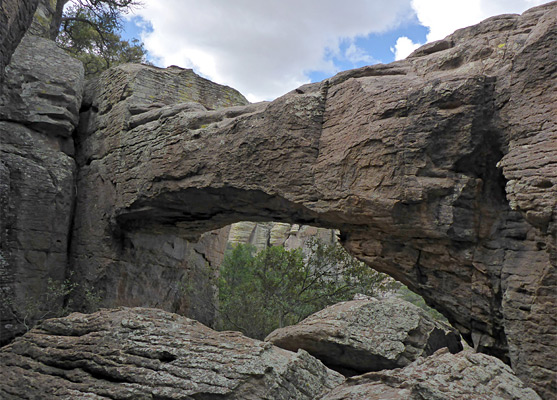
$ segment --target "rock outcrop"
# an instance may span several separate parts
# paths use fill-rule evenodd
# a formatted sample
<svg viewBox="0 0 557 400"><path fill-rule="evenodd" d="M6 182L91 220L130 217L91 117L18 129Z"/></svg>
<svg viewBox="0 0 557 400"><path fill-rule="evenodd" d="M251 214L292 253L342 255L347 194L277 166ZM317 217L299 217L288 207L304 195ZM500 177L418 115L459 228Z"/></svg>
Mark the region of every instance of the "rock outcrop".
<svg viewBox="0 0 557 400"><path fill-rule="evenodd" d="M474 352L470 350L456 354L450 354L447 349L442 349L430 357L420 359L405 368L371 373L348 379L346 383L337 387L322 400L418 400L426 399L431 400L490 400L494 399L517 400L537 400L541 398L531 389L526 387L513 373L509 367L496 358Z"/></svg>
<svg viewBox="0 0 557 400"><path fill-rule="evenodd" d="M5 400L28 398L66 399L70 398L155 399L308 399L320 398L345 379L339 374L330 370L304 351L294 353L275 347L270 344L245 337L236 332L216 332L193 320L156 309L125 309L107 310L88 315L75 313L66 318L47 320L0 351L0 397Z"/></svg>
<svg viewBox="0 0 557 400"><path fill-rule="evenodd" d="M425 357L444 347L448 348L452 354L461 351L460 335L451 327L428 316L425 311L412 304L397 298L377 300L355 300L336 304L314 314L297 324L273 331L265 340L279 347L292 351L303 349L323 362L328 367L350 376L370 372L404 367L420 357Z"/></svg>
<svg viewBox="0 0 557 400"><path fill-rule="evenodd" d="M33 19L33 15L37 7L39 0L30 0L26 1L12 0L3 0L0 6L0 95L3 91L2 84L4 80L4 73L5 67L9 64L11 57L30 25Z"/></svg>
<svg viewBox="0 0 557 400"><path fill-rule="evenodd" d="M63 297L45 299L50 281L61 282L67 278L68 250L74 203L76 166L73 157L73 141L71 136L78 122L83 86L83 65L68 55L51 41L33 36L26 36L12 57L12 61L6 70L6 78L0 100L0 336L1 345L23 330L37 318L49 315L49 311L62 306Z"/></svg>
<svg viewBox="0 0 557 400"><path fill-rule="evenodd" d="M554 95L557 83L553 49L557 48L557 3L553 2L518 15L497 16L419 49L406 60L344 72L323 82L304 86L274 101L220 110L198 99L151 92L153 81L164 88L172 72L137 66L119 67L104 74L89 95L78 140L78 210L72 246L72 268L87 282L105 287L109 301L128 296L123 277L107 281L107 271L126 271L133 265L152 269L137 256L137 235L171 234L194 240L203 233L242 220L271 220L338 229L346 248L369 265L400 280L444 314L474 348L509 362L518 375L547 398L555 393L556 278L557 113ZM207 112L192 104L171 105L194 100L203 104Z"/></svg>
<svg viewBox="0 0 557 400"><path fill-rule="evenodd" d="M131 232L119 229L112 223L115 197L122 185L106 175L130 170L135 162L148 165L151 157L146 153L155 154L159 145L165 145L165 137L161 136L148 146L143 156L141 150L135 154L142 159L131 160L117 155L121 150L114 135L134 128L159 124L178 114L220 109L233 105L247 105L247 100L236 90L211 82L196 75L192 70L175 67L164 69L143 65L128 64L107 71L101 80L89 82L81 111L81 122L76 135L76 157L78 165L76 217L74 223L72 242L72 270L80 286L97 288L102 296L101 305L106 307L123 306L157 307L185 315L210 325L214 318L214 289L211 285L211 279L222 260L228 239L229 227L215 230L194 239L183 229L168 229L164 222L152 229ZM131 182L133 192L142 189Z"/></svg>
<svg viewBox="0 0 557 400"><path fill-rule="evenodd" d="M236 91L201 79L187 69L127 65L112 69L87 86L80 109L81 67L52 45L35 40L31 54L25 42L11 60L2 94L0 185L2 252L0 269L1 291L20 304L33 293L44 293L46 278L62 279L72 273L81 287L99 290L105 305L147 305L182 311L191 309L180 287L203 287L192 271L221 257L228 233L212 231L238 221L273 221L338 229L345 248L374 268L388 273L425 297L428 303L443 313L473 347L510 363L517 375L548 399L556 394L557 188L557 67L553 59L557 42L557 2L552 2L518 15L497 16L418 49L406 60L344 72L323 82L306 85L270 103L250 104ZM14 309L1 302L2 334L14 331ZM26 20L11 20L0 29L18 33ZM0 43L3 63L16 45L17 34L13 43ZM201 306L213 294L210 288L195 297ZM208 231L216 240L204 245L194 243ZM26 14L35 3L25 1L21 13ZM79 129L72 135L78 109L80 113ZM77 190L75 219L72 215L72 203ZM3 2L3 10L14 2Z"/></svg>
<svg viewBox="0 0 557 400"><path fill-rule="evenodd" d="M229 243L233 245L238 244L248 244L252 245L259 251L272 246L283 246L288 250L300 248L307 249L307 244L310 239L316 239L324 243L329 245L338 243L337 234L336 230L320 228L304 225L292 224L273 222L261 222L244 221L235 223L230 226Z"/></svg>

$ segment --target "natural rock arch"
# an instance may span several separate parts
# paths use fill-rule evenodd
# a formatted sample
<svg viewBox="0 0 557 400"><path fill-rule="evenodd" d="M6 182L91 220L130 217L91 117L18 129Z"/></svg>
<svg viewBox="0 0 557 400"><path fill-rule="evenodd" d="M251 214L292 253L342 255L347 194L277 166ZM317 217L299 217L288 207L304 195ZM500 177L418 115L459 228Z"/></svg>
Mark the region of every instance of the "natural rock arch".
<svg viewBox="0 0 557 400"><path fill-rule="evenodd" d="M78 141L80 169L77 224L74 232L73 265L84 276L91 275L91 262L98 273L130 262L123 250L106 239L108 234L129 237L167 232L194 239L203 232L240 220L278 220L340 229L344 244L356 257L406 283L446 315L476 349L509 361L520 377L533 384L547 380L554 348L544 322L555 305L550 296L555 284L555 204L557 181L555 162L555 107L546 85L556 85L555 73L547 48L555 48L555 4L533 9L521 16L501 16L460 31L442 41L425 46L403 61L345 72L321 83L306 85L274 101L220 109L219 105L201 101L206 111L193 104L174 105L173 92L152 91L155 83L186 72L175 69L163 71L150 67L124 66L105 74L91 93ZM548 346L534 354L532 346ZM106 222L87 226L84 221Z"/></svg>
<svg viewBox="0 0 557 400"><path fill-rule="evenodd" d="M202 233L239 220L275 220L303 223L339 229L346 248L373 267L389 273L416 290L447 316L475 348L509 361L519 376L548 398L555 392L555 296L556 284L557 112L554 97L557 82L553 51L557 47L556 2L516 15L495 17L417 50L407 60L345 72L323 82L304 86L270 103L250 104L237 92L197 77L191 70L130 65L114 68L85 87L78 130L72 137L81 98L82 71L44 39L28 37L10 69L9 93L2 97L1 124L3 145L0 175L7 184L0 187L3 258L0 268L9 285L21 285L17 296L26 297L45 271L64 277L67 259L77 280L102 290L106 306L147 305L182 311L186 307L168 285L191 266L217 262L225 235L219 230L200 237ZM52 65L39 65L35 51L57 58ZM61 80L60 62L69 67ZM44 89L60 95L39 96Z"/></svg>

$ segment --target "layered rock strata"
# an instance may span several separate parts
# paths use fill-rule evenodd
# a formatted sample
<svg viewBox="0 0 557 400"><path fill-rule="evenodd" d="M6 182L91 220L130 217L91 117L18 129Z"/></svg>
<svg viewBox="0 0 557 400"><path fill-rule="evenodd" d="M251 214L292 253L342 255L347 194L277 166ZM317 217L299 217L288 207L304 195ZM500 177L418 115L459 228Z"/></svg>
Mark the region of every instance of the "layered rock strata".
<svg viewBox="0 0 557 400"><path fill-rule="evenodd" d="M17 49L7 70L4 88L0 97L0 309L0 344L3 344L17 333L25 330L38 318L51 315L49 311L62 307L63 296L47 299L49 281L63 282L67 276L70 231L76 190L75 183L76 167L73 157L73 141L71 136L78 122L83 88L83 65L68 55L51 41L27 35Z"/></svg>
<svg viewBox="0 0 557 400"><path fill-rule="evenodd" d="M229 227L209 232L192 240L185 229L170 229L163 219L152 229L137 231L122 230L114 225L114 204L119 191L125 187L114 177L129 173L134 174L136 164L148 167L158 151L165 152L166 136L152 136L153 141L149 143L131 133L122 143L119 134L139 128L159 124L183 113L205 113L209 109L224 109L231 105L247 105L247 100L236 90L209 81L198 76L191 70L174 67L163 69L149 66L128 64L107 71L100 80L89 82L81 111L81 120L76 136L78 172L77 184L78 190L72 242L72 270L80 286L97 288L102 296L101 305L106 307L123 306L157 307L191 317L209 325L213 322L215 311L215 292L212 282L216 269L220 265L227 245ZM121 150L128 147L127 139L139 145L131 159ZM176 162L170 154L161 154L161 162ZM130 180L127 190L136 192L142 189ZM75 298L76 303L83 303L82 299Z"/></svg>
<svg viewBox="0 0 557 400"><path fill-rule="evenodd" d="M479 354L469 350L451 355L447 349L441 349L432 356L427 358L421 358L405 368L371 373L348 379L346 383L337 387L322 399L325 400L420 400L424 399L433 400L490 400L495 399L518 400L536 400L541 399L532 389L528 388L515 376L510 368L499 360L483 354Z"/></svg>
<svg viewBox="0 0 557 400"><path fill-rule="evenodd" d="M270 344L245 337L237 332L216 332L193 320L156 309L124 309L106 310L87 315L75 313L63 319L47 320L0 351L0 397L5 400L42 398L57 399L79 398L144 399L294 399L307 400L319 398L345 380L341 375L328 369L316 359L303 351L295 353L275 347Z"/></svg>
<svg viewBox="0 0 557 400"><path fill-rule="evenodd" d="M557 48L557 3L553 2L518 15L497 16L417 50L406 60L344 72L323 82L304 86L272 102L206 111L190 104L173 105L169 102L192 100L175 96L166 102L140 88L156 81L164 87L169 72L146 67L121 67L103 75L87 101L87 116L79 137L79 210L72 250L72 266L88 283L106 285L108 296L123 296L119 278L107 283L108 270L124 270L141 259L127 256L136 250L136 235L169 234L195 239L204 232L242 220L271 220L339 229L346 249L376 269L386 272L424 296L430 305L442 312L474 348L509 362L521 378L548 397L555 393L556 276L557 104L553 98L557 83L553 49ZM146 82L139 77L146 75L154 77Z"/></svg>
<svg viewBox="0 0 557 400"><path fill-rule="evenodd" d="M314 314L297 324L273 331L265 340L279 347L292 351L303 349L320 360L329 367L349 376L361 374L367 372L404 367L419 358L429 356L439 349L446 347L453 353L461 351L460 335L451 327L428 316L425 311L403 300L395 298L377 300L355 300L336 304Z"/></svg>

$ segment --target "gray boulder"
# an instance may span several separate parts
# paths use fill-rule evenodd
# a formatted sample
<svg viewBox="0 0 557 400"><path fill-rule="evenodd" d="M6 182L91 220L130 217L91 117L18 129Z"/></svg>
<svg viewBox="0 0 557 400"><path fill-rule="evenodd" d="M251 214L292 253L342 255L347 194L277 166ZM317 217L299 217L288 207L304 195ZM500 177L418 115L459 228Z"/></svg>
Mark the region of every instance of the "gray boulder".
<svg viewBox="0 0 557 400"><path fill-rule="evenodd" d="M114 310L105 310L89 315L75 313L65 318L47 320L0 351L0 398L8 400L25 398L156 399L304 399L322 398L324 394L344 381L344 377L328 368L304 351L293 353L260 341L248 338L236 332L216 332L196 321L160 310L139 308L122 308Z"/></svg>
<svg viewBox="0 0 557 400"><path fill-rule="evenodd" d="M338 303L312 315L298 324L275 330L265 340L285 349L293 351L303 349L322 361L326 365L347 375L353 375L367 372L404 367L420 357L432 355L438 349L446 347L453 353L462 350L460 336L455 329L430 317L425 311L410 303L396 298L378 300L356 300Z"/></svg>
<svg viewBox="0 0 557 400"><path fill-rule="evenodd" d="M332 390L323 400L427 400L536 400L541 399L532 389L528 388L517 378L509 367L496 358L483 354L475 353L470 350L461 352L457 354L450 354L447 349L442 349L430 357L422 358L402 369L373 372L360 376L348 379L345 383Z"/></svg>

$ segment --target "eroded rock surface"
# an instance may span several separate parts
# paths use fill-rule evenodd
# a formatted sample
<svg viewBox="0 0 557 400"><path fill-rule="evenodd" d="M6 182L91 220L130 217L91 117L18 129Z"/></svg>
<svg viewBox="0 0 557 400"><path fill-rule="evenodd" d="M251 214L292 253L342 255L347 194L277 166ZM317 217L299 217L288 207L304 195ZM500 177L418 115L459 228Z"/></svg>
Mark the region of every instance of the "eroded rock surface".
<svg viewBox="0 0 557 400"><path fill-rule="evenodd" d="M72 243L73 262L72 268L80 285L97 289L102 295L101 305L106 307L123 306L157 307L191 317L209 325L213 322L215 311L215 292L211 279L222 260L227 243L229 228L216 229L192 240L185 230L167 228L164 224L144 231L115 231L111 223L116 193L123 187L115 180L107 176L129 170L136 162L147 165L150 161L150 155L165 149L165 135L155 139L130 159L116 155L121 151L116 134L140 127L155 125L183 113L203 113L233 105L247 105L247 100L236 90L209 81L198 76L191 70L174 67L163 69L142 65L127 64L105 72L102 80L89 82L81 112L81 120L76 139L79 172L77 181L78 191ZM146 143L132 136L127 137L141 147ZM131 191L137 191L142 189L131 182ZM163 155L161 161L173 159Z"/></svg>
<svg viewBox="0 0 557 400"><path fill-rule="evenodd" d="M508 400L536 400L541 399L532 389L528 388L518 379L510 368L499 360L488 355L475 353L470 350L451 355L447 349L437 351L432 357L421 358L405 368L371 373L349 379L329 393L323 400L418 400L426 399L431 400L491 400L495 399Z"/></svg>
<svg viewBox="0 0 557 400"><path fill-rule="evenodd" d="M4 78L4 68L9 64L11 57L31 23L36 9L39 2L38 0L21 1L17 0L3 0L0 6L0 95L3 91L2 85Z"/></svg>
<svg viewBox="0 0 557 400"><path fill-rule="evenodd" d="M138 308L124 309L105 310L89 315L75 313L65 318L47 320L0 351L0 395L1 399L45 398L180 399L308 399L322 398L325 393L345 380L341 375L328 369L305 351L294 353L275 347L270 344L245 337L236 332L216 332L193 320L159 310Z"/></svg>
<svg viewBox="0 0 557 400"><path fill-rule="evenodd" d="M115 284L105 284L106 270L125 270L130 263L123 255L133 251L133 236L150 232L181 234L193 240L202 233L241 220L271 220L340 229L345 248L371 266L388 273L425 297L429 304L442 312L474 348L509 362L520 377L549 398L557 392L555 387L557 311L555 305L556 276L557 128L556 75L557 3L553 2L518 15L497 16L419 49L406 60L344 72L324 82L306 85L270 103L204 111L196 107L169 105L181 99L175 96L166 102L157 98L161 89L150 98L141 87L163 82L170 72L141 66L116 68L103 75L88 99L89 110L79 136L80 194L72 255L73 268L91 284L114 288ZM153 77L145 83L140 76Z"/></svg>
<svg viewBox="0 0 557 400"><path fill-rule="evenodd" d="M232 245L239 244L248 244L252 245L259 251L272 246L282 246L288 250L302 248L300 249L307 249L309 239L316 239L328 245L336 244L338 241L337 236L338 232L334 230L314 227L305 225L291 224L275 222L261 222L243 221L230 225L229 241Z"/></svg>
<svg viewBox="0 0 557 400"><path fill-rule="evenodd" d="M45 299L50 281L63 282L67 275L70 229L76 189L75 185L76 165L72 157L74 150L71 135L78 123L83 85L83 65L48 40L26 35L14 54L8 67L0 100L0 302L0 344L4 344L15 334L24 330L41 316L53 316L50 312L62 306L63 297Z"/></svg>
<svg viewBox="0 0 557 400"><path fill-rule="evenodd" d="M367 372L404 367L419 358L429 356L439 349L446 347L454 354L462 349L459 335L454 329L443 323L434 320L421 309L401 299L391 298L378 300L355 300L336 304L314 314L297 324L273 331L265 340L279 347L292 351L303 349L322 361L327 366L347 375L357 375Z"/></svg>

